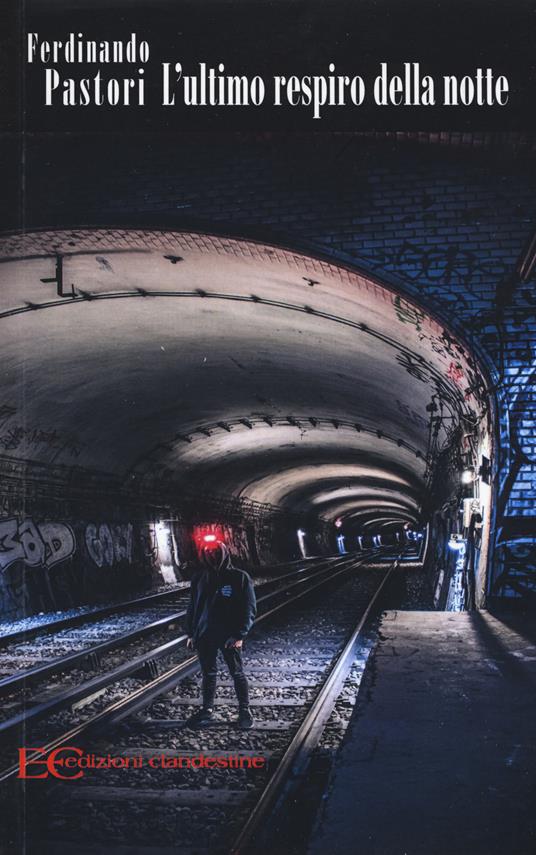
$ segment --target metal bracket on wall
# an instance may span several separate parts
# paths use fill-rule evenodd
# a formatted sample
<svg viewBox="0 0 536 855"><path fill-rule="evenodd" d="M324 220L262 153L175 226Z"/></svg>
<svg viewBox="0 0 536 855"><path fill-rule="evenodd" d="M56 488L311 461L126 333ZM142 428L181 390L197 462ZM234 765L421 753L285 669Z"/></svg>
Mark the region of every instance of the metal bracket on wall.
<svg viewBox="0 0 536 855"><path fill-rule="evenodd" d="M56 253L55 277L43 278L40 281L45 284L56 283L57 287L57 295L61 297L73 297L75 296L73 283L70 287L72 289L68 292L64 290L63 275L63 260L64 256Z"/></svg>

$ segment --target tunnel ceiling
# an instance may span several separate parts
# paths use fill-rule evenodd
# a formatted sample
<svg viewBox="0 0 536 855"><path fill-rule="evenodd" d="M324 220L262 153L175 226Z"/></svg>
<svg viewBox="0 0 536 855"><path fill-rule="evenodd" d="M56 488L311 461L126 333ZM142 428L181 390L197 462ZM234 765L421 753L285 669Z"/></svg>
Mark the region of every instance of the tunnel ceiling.
<svg viewBox="0 0 536 855"><path fill-rule="evenodd" d="M436 442L447 445L461 419L478 420L482 381L465 349L421 308L371 279L333 263L274 246L202 234L88 229L5 236L0 244L2 358L0 412L0 451L5 458L109 472L128 482L168 480L181 491L239 496L292 511L313 512L330 521L340 517L364 521L417 520L430 472L430 417L443 415Z"/></svg>

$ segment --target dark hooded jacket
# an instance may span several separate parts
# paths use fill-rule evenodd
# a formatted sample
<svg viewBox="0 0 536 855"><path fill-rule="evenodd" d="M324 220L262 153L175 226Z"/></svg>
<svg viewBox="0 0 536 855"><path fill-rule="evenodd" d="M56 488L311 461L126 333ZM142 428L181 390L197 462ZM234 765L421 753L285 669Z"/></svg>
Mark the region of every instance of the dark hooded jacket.
<svg viewBox="0 0 536 855"><path fill-rule="evenodd" d="M215 642L224 643L230 638L238 640L244 639L253 625L256 615L256 600L254 588L251 578L247 573L232 566L228 550L223 544L219 544L220 556L216 563L220 568L213 569L215 553L211 548L212 567L204 553L204 568L191 580L190 597L186 620L186 632L195 642L203 636L211 637Z"/></svg>

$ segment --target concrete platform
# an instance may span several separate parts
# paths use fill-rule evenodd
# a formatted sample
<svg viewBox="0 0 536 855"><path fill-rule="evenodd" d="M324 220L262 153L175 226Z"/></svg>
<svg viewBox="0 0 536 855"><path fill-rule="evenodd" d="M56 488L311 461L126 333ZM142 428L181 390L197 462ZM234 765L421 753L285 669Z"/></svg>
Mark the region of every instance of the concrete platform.
<svg viewBox="0 0 536 855"><path fill-rule="evenodd" d="M536 853L536 655L534 620L518 614L497 618L488 613L387 612L382 620L380 644L369 662L354 715L332 777L330 790L308 855L527 855Z"/></svg>

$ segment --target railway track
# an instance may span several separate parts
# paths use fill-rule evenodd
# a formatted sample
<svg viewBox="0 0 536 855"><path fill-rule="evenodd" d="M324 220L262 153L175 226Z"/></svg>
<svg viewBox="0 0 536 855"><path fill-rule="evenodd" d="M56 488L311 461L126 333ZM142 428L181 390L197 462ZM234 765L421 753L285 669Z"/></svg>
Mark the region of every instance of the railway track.
<svg viewBox="0 0 536 855"><path fill-rule="evenodd" d="M56 618L35 616L25 621L21 620L14 622L18 625L25 624L21 629L4 631L0 627L0 649L8 646L26 642L41 636L58 633L64 630L68 630L106 618L114 619L118 615L126 613L132 610L142 609L162 603L181 595L185 588L189 587L188 582L165 590L100 607L85 607L72 614Z"/></svg>
<svg viewBox="0 0 536 855"><path fill-rule="evenodd" d="M161 604L165 607L170 599L174 600L188 594L189 582L183 582L162 591L158 591L121 602L110 603L103 606L83 607L67 613L62 612L60 618L49 615L38 615L5 623L0 623L0 652L4 647L14 646L37 638L88 625L107 618L113 622L119 616L132 611L147 609ZM311 567L327 559L315 557L268 566L265 571L276 576L296 567ZM19 628L11 629L12 625Z"/></svg>
<svg viewBox="0 0 536 855"><path fill-rule="evenodd" d="M189 656L162 673L98 709L89 703L90 716L53 736L49 724L32 759L38 760L60 746L91 746L91 752L140 759L141 767L92 772L91 781L69 782L49 787L35 781L30 787L35 821L42 831L40 843L29 841L27 852L58 853L73 851L72 835L98 824L100 841L76 847L76 852L120 852L126 855L176 852L179 844L182 855L228 853L235 855L256 851L277 808L288 799L292 783L302 775L353 665L364 625L397 563L392 557L387 563L370 565L371 556L344 558L338 564L290 581L283 590L262 593L260 616L247 646L246 665L252 684L252 708L257 722L250 732L239 731L230 719L234 712L232 685L226 674L221 678L216 721L200 732L185 729L184 721L200 704L197 657ZM150 758L160 757L163 767L179 755L185 762L202 754L216 761L231 757L242 758L246 766L237 769L152 768ZM0 779L8 787L19 769L14 765L3 770ZM261 769L246 767L253 754L264 761Z"/></svg>
<svg viewBox="0 0 536 855"><path fill-rule="evenodd" d="M154 606L148 611L129 616L129 622L134 627L124 632L117 633L117 622L113 623L116 634L96 644L91 640L102 631L100 622L93 622L80 627L75 636L65 636L65 630L61 630L57 635L44 637L45 650L67 644L76 647L65 654L10 675L0 680L0 695L4 696L0 718L0 740L5 746L8 739L14 739L23 727L27 735L34 735L33 725L65 710L60 725L65 724L70 710L79 708L97 698L106 699L107 691L122 681L141 676L151 679L174 657L186 655L185 646L186 636L179 630L186 613L187 596L183 595L182 608L167 607L165 615L154 619ZM257 585L259 604L276 602L283 596L348 565L351 558L338 557L297 566ZM42 640L34 641L21 646L27 648L29 644L42 653ZM174 636L169 640L170 630Z"/></svg>
<svg viewBox="0 0 536 855"><path fill-rule="evenodd" d="M4 697L31 684L83 664L99 666L103 656L116 648L161 630L173 628L175 622L183 618L189 595L189 584L184 587L126 603L96 611L46 624L42 631L34 627L28 632L18 632L3 638L4 649L0 650L0 697ZM306 568L301 561L300 566L289 572L300 573L315 566L313 561ZM288 574L284 572L269 582L275 585ZM16 638L10 645L6 645L6 638ZM293 565L282 565L283 570Z"/></svg>

